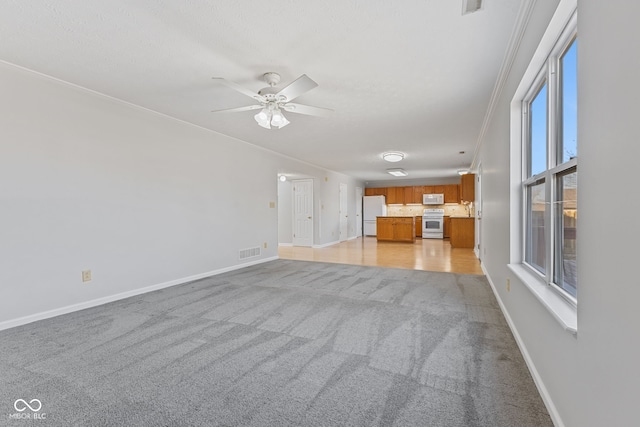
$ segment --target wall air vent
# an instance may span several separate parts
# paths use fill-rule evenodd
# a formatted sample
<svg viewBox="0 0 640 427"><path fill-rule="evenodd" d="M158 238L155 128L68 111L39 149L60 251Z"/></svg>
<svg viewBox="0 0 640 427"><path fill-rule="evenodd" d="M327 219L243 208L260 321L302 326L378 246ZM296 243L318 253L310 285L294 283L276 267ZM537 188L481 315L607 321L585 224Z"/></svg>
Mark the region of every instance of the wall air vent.
<svg viewBox="0 0 640 427"><path fill-rule="evenodd" d="M462 9L462 15L464 15L475 12L482 9L483 0L463 0Z"/></svg>
<svg viewBox="0 0 640 427"><path fill-rule="evenodd" d="M261 255L261 248L259 247L255 247L253 248L241 249L239 252L239 258L240 260L259 256Z"/></svg>

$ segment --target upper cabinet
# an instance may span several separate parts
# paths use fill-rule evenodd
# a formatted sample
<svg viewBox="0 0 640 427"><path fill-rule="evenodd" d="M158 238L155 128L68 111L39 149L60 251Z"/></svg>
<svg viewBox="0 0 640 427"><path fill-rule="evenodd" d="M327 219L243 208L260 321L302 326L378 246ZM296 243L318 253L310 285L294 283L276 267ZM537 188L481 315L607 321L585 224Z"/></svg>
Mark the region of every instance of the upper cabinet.
<svg viewBox="0 0 640 427"><path fill-rule="evenodd" d="M371 196L382 195L387 196L387 188L365 188L365 196Z"/></svg>
<svg viewBox="0 0 640 427"><path fill-rule="evenodd" d="M417 204L421 205L423 200L423 194L444 194L444 203L461 203L462 195L461 185L455 184L448 184L446 185L422 186L388 187L384 188L365 188L365 196L369 196L382 195L386 196L386 204ZM474 194L473 187L470 194ZM471 185L473 186L474 183L472 178Z"/></svg>
<svg viewBox="0 0 640 427"><path fill-rule="evenodd" d="M422 194L420 194L418 198L418 196L415 191L415 187L409 186L405 187L401 187L404 189L404 203L407 204L422 204Z"/></svg>
<svg viewBox="0 0 640 427"><path fill-rule="evenodd" d="M464 202L475 202L475 174L466 174L461 176L461 182L460 186L461 190L461 194L460 199Z"/></svg>
<svg viewBox="0 0 640 427"><path fill-rule="evenodd" d="M387 187L386 202L388 204L405 204L404 191L404 187Z"/></svg>
<svg viewBox="0 0 640 427"><path fill-rule="evenodd" d="M452 184L448 185L444 185L444 202L447 203L458 203L460 202L460 198L459 185L457 184Z"/></svg>

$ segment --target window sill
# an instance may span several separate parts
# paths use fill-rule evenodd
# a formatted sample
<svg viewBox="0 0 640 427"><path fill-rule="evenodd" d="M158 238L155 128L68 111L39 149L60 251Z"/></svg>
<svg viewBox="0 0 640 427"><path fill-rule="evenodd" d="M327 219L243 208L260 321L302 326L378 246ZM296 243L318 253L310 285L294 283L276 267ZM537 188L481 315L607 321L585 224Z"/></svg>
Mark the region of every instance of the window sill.
<svg viewBox="0 0 640 427"><path fill-rule="evenodd" d="M510 269L525 285L542 304L564 328L568 332L574 335L577 335L577 308L572 304L550 288L547 284L521 264L507 264Z"/></svg>

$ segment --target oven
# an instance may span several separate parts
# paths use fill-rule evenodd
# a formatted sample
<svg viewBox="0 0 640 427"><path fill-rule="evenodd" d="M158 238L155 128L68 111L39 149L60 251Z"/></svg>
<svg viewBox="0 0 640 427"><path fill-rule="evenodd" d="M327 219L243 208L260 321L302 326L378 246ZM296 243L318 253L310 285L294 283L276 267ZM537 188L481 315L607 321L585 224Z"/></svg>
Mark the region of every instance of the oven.
<svg viewBox="0 0 640 427"><path fill-rule="evenodd" d="M444 233L444 209L425 209L423 213L422 222L422 237L424 238L443 239Z"/></svg>

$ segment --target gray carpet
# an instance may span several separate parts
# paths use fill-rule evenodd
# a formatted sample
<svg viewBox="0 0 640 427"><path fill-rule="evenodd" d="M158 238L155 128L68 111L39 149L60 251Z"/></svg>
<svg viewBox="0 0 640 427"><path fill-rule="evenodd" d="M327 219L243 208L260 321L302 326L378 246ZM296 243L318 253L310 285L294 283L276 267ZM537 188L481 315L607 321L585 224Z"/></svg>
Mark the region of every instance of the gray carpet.
<svg viewBox="0 0 640 427"><path fill-rule="evenodd" d="M553 425L485 277L480 276L296 261L278 260L0 332L0 425L107 426L549 426ZM46 414L44 420L16 419L15 401L39 399L43 407L37 413L17 403L26 415Z"/></svg>

